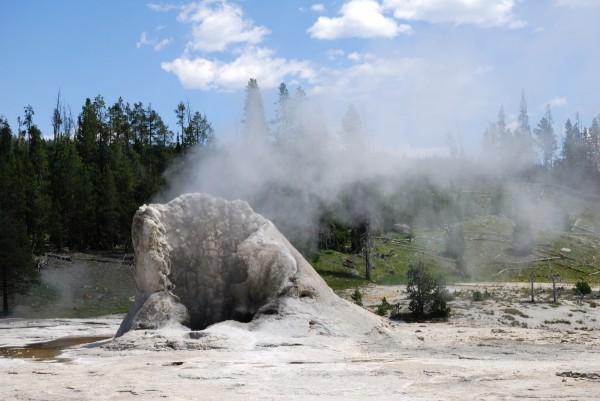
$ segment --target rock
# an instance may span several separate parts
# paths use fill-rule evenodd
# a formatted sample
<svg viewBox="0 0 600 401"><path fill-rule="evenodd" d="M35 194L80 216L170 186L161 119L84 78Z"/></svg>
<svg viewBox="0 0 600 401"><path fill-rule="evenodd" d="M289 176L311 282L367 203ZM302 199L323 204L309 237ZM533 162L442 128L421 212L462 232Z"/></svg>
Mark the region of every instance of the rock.
<svg viewBox="0 0 600 401"><path fill-rule="evenodd" d="M411 233L411 227L406 224L401 224L397 223L399 224L394 224L392 227L393 231L406 235L410 235Z"/></svg>
<svg viewBox="0 0 600 401"><path fill-rule="evenodd" d="M205 194L185 194L166 204L143 205L135 214L132 226L132 237L135 255L134 276L136 287L136 300L117 332L117 338L132 330L187 326L190 330L202 330L217 323L231 320L247 324L249 330L270 330L277 324L277 330L290 335L311 331L310 321L327 321L327 332L335 336L349 330L348 325L356 325L362 330L382 324L380 320L363 309L337 297L317 273L271 222L253 211L247 203L242 201L228 201Z"/></svg>
<svg viewBox="0 0 600 401"><path fill-rule="evenodd" d="M349 268L349 269L353 269L355 266L355 264L353 260L351 259L345 259L342 263L343 266Z"/></svg>
<svg viewBox="0 0 600 401"><path fill-rule="evenodd" d="M176 327L189 324L189 316L187 308L173 295L164 291L152 293L148 298L141 298L144 300L138 304L138 308L135 307L130 310L136 315L124 320L132 323L126 327L121 326L117 335L121 335L121 331L125 332L131 329L136 330L155 329L159 329L167 327Z"/></svg>
<svg viewBox="0 0 600 401"><path fill-rule="evenodd" d="M561 250L560 251L564 253L570 253L573 251L569 248L564 247L566 248L561 248Z"/></svg>

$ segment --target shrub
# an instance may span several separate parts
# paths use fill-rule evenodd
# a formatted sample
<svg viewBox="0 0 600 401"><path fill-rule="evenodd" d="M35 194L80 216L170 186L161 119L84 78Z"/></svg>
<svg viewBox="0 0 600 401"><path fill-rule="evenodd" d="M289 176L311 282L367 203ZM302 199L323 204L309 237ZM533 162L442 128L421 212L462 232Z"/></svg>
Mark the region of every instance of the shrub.
<svg viewBox="0 0 600 401"><path fill-rule="evenodd" d="M434 279L429 273L426 267L422 262L410 265L407 274L408 279L407 292L410 300L409 304L409 308L415 318L424 318L428 315L435 317L445 317L449 315L450 309L447 305L449 298L449 294L441 277Z"/></svg>
<svg viewBox="0 0 600 401"><path fill-rule="evenodd" d="M592 293L592 290L590 286L586 281L582 280L581 280L576 283L574 290L575 294L579 297L576 302L580 305L583 300L585 296Z"/></svg>
<svg viewBox="0 0 600 401"><path fill-rule="evenodd" d="M362 297L362 295L358 288L357 286L351 296L352 301L357 305L359 306L363 306Z"/></svg>
<svg viewBox="0 0 600 401"><path fill-rule="evenodd" d="M379 305L378 305L376 310L376 314L380 316L384 316L388 314L387 313L391 308L392 307L384 296Z"/></svg>
<svg viewBox="0 0 600 401"><path fill-rule="evenodd" d="M592 290L588 282L584 281L585 280L581 280L576 283L576 284L574 289L576 293L582 297L586 295L591 294Z"/></svg>
<svg viewBox="0 0 600 401"><path fill-rule="evenodd" d="M382 297L381 303L377 306L376 311L375 313L380 316L387 316L389 311L390 317L393 318L397 317L399 314L400 305L398 304L390 304L387 300L385 296L383 299Z"/></svg>
<svg viewBox="0 0 600 401"><path fill-rule="evenodd" d="M482 301L489 298L492 295L486 290L488 289L484 289L484 292L482 292L478 290L473 291L472 296L472 300L476 302Z"/></svg>

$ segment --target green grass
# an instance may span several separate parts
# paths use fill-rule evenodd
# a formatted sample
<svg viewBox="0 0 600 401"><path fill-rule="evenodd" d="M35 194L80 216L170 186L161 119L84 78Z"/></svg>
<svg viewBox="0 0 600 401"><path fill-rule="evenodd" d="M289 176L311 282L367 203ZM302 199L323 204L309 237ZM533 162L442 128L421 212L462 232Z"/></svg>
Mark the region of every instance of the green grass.
<svg viewBox="0 0 600 401"><path fill-rule="evenodd" d="M454 263L444 260L444 229L413 225L414 239L409 245L399 245L379 239L375 240L374 259L375 268L372 274L372 284L402 284L406 282L405 274L410 263L423 261L430 270L446 277L447 282L462 281L489 282L520 282L529 281L532 275L535 282L552 282L551 275L558 276L557 286L564 286L569 292L576 281L584 279L593 287L600 285L600 274L590 274L600 271L600 238L580 230L569 230L576 221L578 226L600 234L600 203L598 199L567 192L561 188L534 186L527 189L533 203L538 202L542 205L554 205L557 213L570 210L563 218L552 218L552 225L545 221L531 228L535 235L534 251L528 256L517 256L511 251L514 225L507 212L500 215L492 215L491 196L485 195L486 187L474 188L471 199L467 199L461 223L466 243L465 257L466 263L466 276L456 270ZM320 251L312 264L333 289L349 288L368 284L364 277L364 256L330 251ZM343 264L346 259L352 260L361 277L354 278ZM384 233L375 236L400 239L405 237L396 233ZM558 256L562 253L565 257L560 259L540 261L535 260ZM562 248L570 248L570 253L561 252ZM381 258L376 255L392 255Z"/></svg>
<svg viewBox="0 0 600 401"><path fill-rule="evenodd" d="M374 267L371 273L371 283L385 285L406 284L406 273L410 264L422 260L434 275L443 275L447 281L456 281L461 280L460 274L454 267L454 263L437 258L438 251L434 250L424 249L426 240L417 239L406 245L399 245L391 241L375 239L373 261ZM318 253L318 257L314 258L311 263L315 269L333 289L342 289L365 285L369 283L365 278L365 260L362 255L350 254L327 250ZM343 265L346 260L352 261L355 269L361 276L353 277L350 273L351 269ZM402 235L395 233L385 233L384 237L394 240L405 239Z"/></svg>

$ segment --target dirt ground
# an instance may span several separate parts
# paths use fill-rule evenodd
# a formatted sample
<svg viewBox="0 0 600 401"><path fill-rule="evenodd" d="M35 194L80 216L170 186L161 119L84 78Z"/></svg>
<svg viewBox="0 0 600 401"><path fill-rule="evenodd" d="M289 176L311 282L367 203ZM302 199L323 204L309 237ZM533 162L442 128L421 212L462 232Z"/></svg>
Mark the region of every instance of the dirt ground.
<svg viewBox="0 0 600 401"><path fill-rule="evenodd" d="M256 333L245 330L243 324L222 323L198 335L200 346L187 350L171 349L171 332L131 333L131 344L138 342L144 346L110 347L110 340L72 347L46 359L8 357L6 348L0 362L0 399L5 400L276 400L405 400L511 400L515 399L570 400L597 400L600 387L600 309L592 298L578 305L567 289L560 293L557 306L551 303L551 285L535 285L536 303L529 303L528 284L488 284L456 284L448 288L455 298L451 303L452 315L447 322L408 323L390 322L383 334L345 333L336 336L316 335L290 338L276 333ZM108 316L94 319L33 320L9 319L0 321L0 347L14 347L71 336L113 336L123 316ZM371 286L362 291L366 306L378 304L383 296L391 303L399 303L406 311L407 301L403 286ZM482 301L472 300L475 289L486 295Z"/></svg>

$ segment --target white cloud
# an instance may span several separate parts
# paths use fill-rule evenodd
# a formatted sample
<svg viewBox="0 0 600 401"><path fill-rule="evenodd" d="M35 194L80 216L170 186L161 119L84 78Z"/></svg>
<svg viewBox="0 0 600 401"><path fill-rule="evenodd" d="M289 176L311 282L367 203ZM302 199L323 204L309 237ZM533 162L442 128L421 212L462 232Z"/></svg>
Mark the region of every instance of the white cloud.
<svg viewBox="0 0 600 401"><path fill-rule="evenodd" d="M375 0L350 0L342 6L340 12L341 16L333 18L327 17L320 17L307 31L313 37L319 39L335 39L347 37L373 38L378 37L391 38L396 36L400 33L404 33L408 34L412 33L411 27L404 24L398 25L394 19L384 16L382 6Z"/></svg>
<svg viewBox="0 0 600 401"><path fill-rule="evenodd" d="M207 0L189 4L182 7L178 18L180 22L188 23L192 25L191 37L187 44L187 49L206 52L225 51L230 44L245 44L258 45L269 32L267 28L255 25L251 19L244 17L242 9L236 5L223 1Z"/></svg>
<svg viewBox="0 0 600 401"><path fill-rule="evenodd" d="M330 49L327 51L327 55L328 59L332 61L335 60L340 57L344 56L345 52L343 50L339 49Z"/></svg>
<svg viewBox="0 0 600 401"><path fill-rule="evenodd" d="M362 63L355 64L347 68L339 69L331 69L321 71L320 83L313 88L315 93L337 94L342 93L367 95L377 88L380 88L380 85L392 82L399 83L403 81L409 76L414 78L417 75L425 74L429 68L425 62L421 59L413 58L373 58Z"/></svg>
<svg viewBox="0 0 600 401"><path fill-rule="evenodd" d="M552 107L558 107L563 106L567 104L567 102L566 98L558 96L555 96L555 97L548 101L547 104L548 104Z"/></svg>
<svg viewBox="0 0 600 401"><path fill-rule="evenodd" d="M136 47L139 48L146 45L150 45L150 42L147 37L147 32L145 31L141 33L139 41L136 43Z"/></svg>
<svg viewBox="0 0 600 401"><path fill-rule="evenodd" d="M178 6L173 4L157 3L148 3L147 6L150 10L158 12L166 12L179 8Z"/></svg>
<svg viewBox="0 0 600 401"><path fill-rule="evenodd" d="M358 52L354 52L349 54L348 54L347 58L350 60L355 61L359 61L361 60L361 56Z"/></svg>
<svg viewBox="0 0 600 401"><path fill-rule="evenodd" d="M169 45L172 41L172 39L170 38L166 38L159 41L153 45L154 50L158 51Z"/></svg>
<svg viewBox="0 0 600 401"><path fill-rule="evenodd" d="M310 82L315 78L316 73L308 62L274 57L272 50L265 48L247 47L233 62L226 62L219 60L211 60L203 57L191 58L183 56L170 62L162 62L161 68L176 75L184 87L192 89L228 91L243 88L249 78L256 78L260 84L262 88L273 88L290 77L301 78Z"/></svg>
<svg viewBox="0 0 600 401"><path fill-rule="evenodd" d="M356 62L360 62L366 60L375 60L376 58L373 54L367 53L351 52L353 53L351 53L347 55L347 59Z"/></svg>
<svg viewBox="0 0 600 401"><path fill-rule="evenodd" d="M322 3L318 3L313 5L309 8L313 11L318 13L322 13L325 11L325 7Z"/></svg>
<svg viewBox="0 0 600 401"><path fill-rule="evenodd" d="M154 50L159 51L170 44L173 40L171 38L167 38L160 40L156 38L149 38L147 31L141 33L139 41L136 44L136 48L140 48L144 46L152 46Z"/></svg>
<svg viewBox="0 0 600 401"><path fill-rule="evenodd" d="M452 23L457 25L470 24L482 27L490 27L503 26L511 28L520 28L526 25L525 21L517 19L512 12L517 0L392 0L383 0L384 9L393 10L394 17L401 20L416 21L426 21L432 23Z"/></svg>

